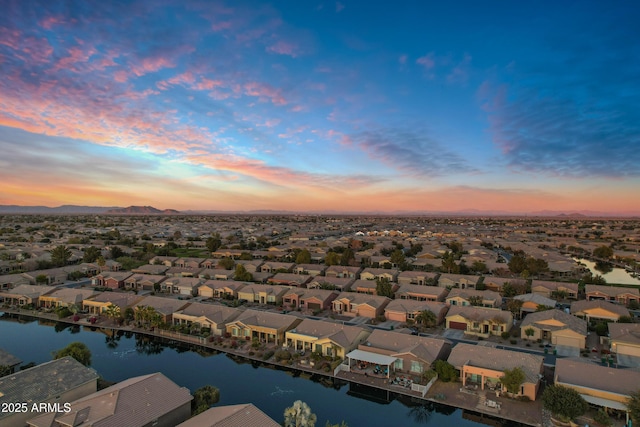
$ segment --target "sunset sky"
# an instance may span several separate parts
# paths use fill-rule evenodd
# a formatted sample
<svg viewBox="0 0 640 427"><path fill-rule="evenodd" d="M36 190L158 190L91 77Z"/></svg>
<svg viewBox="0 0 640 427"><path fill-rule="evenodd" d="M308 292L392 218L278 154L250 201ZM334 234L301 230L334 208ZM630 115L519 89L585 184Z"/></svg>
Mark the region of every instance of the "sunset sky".
<svg viewBox="0 0 640 427"><path fill-rule="evenodd" d="M520 212L589 210L617 214L640 214L640 2L371 1L56 1L4 0L0 22L0 204L59 206L65 204L100 206L150 205L163 209L335 211L450 211L467 210Z"/></svg>

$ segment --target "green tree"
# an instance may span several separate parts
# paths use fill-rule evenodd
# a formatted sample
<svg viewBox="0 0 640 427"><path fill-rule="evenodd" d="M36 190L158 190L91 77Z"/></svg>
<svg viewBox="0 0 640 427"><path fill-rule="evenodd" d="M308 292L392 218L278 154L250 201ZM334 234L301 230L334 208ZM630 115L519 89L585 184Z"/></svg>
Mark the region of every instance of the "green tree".
<svg viewBox="0 0 640 427"><path fill-rule="evenodd" d="M119 306L112 304L106 308L105 313L106 316L114 320L119 317L120 317L121 311Z"/></svg>
<svg viewBox="0 0 640 427"><path fill-rule="evenodd" d="M399 249L395 249L391 254L390 259L391 263L396 265L397 266L404 266L406 262L406 259L403 251Z"/></svg>
<svg viewBox="0 0 640 427"><path fill-rule="evenodd" d="M607 259L607 260L613 257L614 253L613 249L611 247L603 245L593 250L593 256L599 258L603 259Z"/></svg>
<svg viewBox="0 0 640 427"><path fill-rule="evenodd" d="M47 284L48 280L48 276L45 274L40 274L36 276L36 283L40 285Z"/></svg>
<svg viewBox="0 0 640 427"><path fill-rule="evenodd" d="M438 379L444 382L456 381L458 378L458 373L454 366L448 362L444 360L436 360L434 364L434 369L438 374Z"/></svg>
<svg viewBox="0 0 640 427"><path fill-rule="evenodd" d="M451 252L447 251L443 254L442 263L442 270L448 273L457 273L458 271L458 265L456 264L456 260L454 254Z"/></svg>
<svg viewBox="0 0 640 427"><path fill-rule="evenodd" d="M59 359L68 356L72 357L85 366L91 366L91 353L88 347L84 343L80 342L73 342L64 348L54 353L54 359Z"/></svg>
<svg viewBox="0 0 640 427"><path fill-rule="evenodd" d="M222 244L222 242L219 234L217 232L206 240L205 244L207 248L210 252L214 252L218 250Z"/></svg>
<svg viewBox="0 0 640 427"><path fill-rule="evenodd" d="M511 298L517 295L517 291L516 288L510 283L508 282L503 285L502 289L502 293L503 297L507 298Z"/></svg>
<svg viewBox="0 0 640 427"><path fill-rule="evenodd" d="M472 306L482 306L483 302L483 300L482 296L478 295L473 295L469 297L468 298L469 304Z"/></svg>
<svg viewBox="0 0 640 427"><path fill-rule="evenodd" d="M295 262L297 264L307 264L311 263L311 255L309 251L310 250L304 249L298 253L296 257Z"/></svg>
<svg viewBox="0 0 640 427"><path fill-rule="evenodd" d="M191 403L192 405L192 415L196 415L201 413L209 409L213 405L219 401L220 397L220 393L219 389L210 385L206 385L196 390L193 394L194 398Z"/></svg>
<svg viewBox="0 0 640 427"><path fill-rule="evenodd" d="M512 273L520 275L527 267L526 260L524 256L525 255L521 255L517 254L512 257L508 264L509 269Z"/></svg>
<svg viewBox="0 0 640 427"><path fill-rule="evenodd" d="M317 420L317 416L311 412L310 407L304 402L298 400L294 402L293 406L285 409L284 414L284 427L314 427Z"/></svg>
<svg viewBox="0 0 640 427"><path fill-rule="evenodd" d="M327 266L340 265L340 256L337 252L330 251L326 254L325 259L325 263Z"/></svg>
<svg viewBox="0 0 640 427"><path fill-rule="evenodd" d="M340 265L347 266L352 265L352 264L355 260L355 256L353 252L350 248L346 248L342 254L340 258Z"/></svg>
<svg viewBox="0 0 640 427"><path fill-rule="evenodd" d="M549 385L542 394L542 400L544 408L557 415L567 420L571 420L582 415L587 411L588 407L587 403L578 392L574 389L558 385Z"/></svg>
<svg viewBox="0 0 640 427"><path fill-rule="evenodd" d="M500 379L501 383L505 386L508 392L514 394L519 394L521 385L525 382L526 376L521 367L516 367L512 369L507 369L503 371L503 375Z"/></svg>
<svg viewBox="0 0 640 427"><path fill-rule="evenodd" d="M51 251L51 261L53 265L57 267L61 267L67 265L69 260L72 255L71 251L64 245L60 245L55 248Z"/></svg>
<svg viewBox="0 0 640 427"><path fill-rule="evenodd" d="M488 272L488 268L486 264L486 263L479 261L475 261L472 263L471 270L477 273L484 273Z"/></svg>
<svg viewBox="0 0 640 427"><path fill-rule="evenodd" d="M393 295L393 291L391 283L390 283L388 278L381 277L383 278L378 278L376 281L376 294L380 296L385 296L391 298Z"/></svg>
<svg viewBox="0 0 640 427"><path fill-rule="evenodd" d="M88 263L92 263L96 261L101 255L101 250L98 248L94 246L90 246L84 250L83 257L83 262Z"/></svg>
<svg viewBox="0 0 640 427"><path fill-rule="evenodd" d="M237 264L235 270L234 276L235 280L240 281L252 281L253 279L253 275L249 272L246 270L245 266L241 264Z"/></svg>
<svg viewBox="0 0 640 427"><path fill-rule="evenodd" d="M630 393L630 398L627 402L626 405L629 412L634 425L640 425L640 388L635 391Z"/></svg>
<svg viewBox="0 0 640 427"><path fill-rule="evenodd" d="M233 269L235 265L235 261L231 258L223 258L218 262L218 266L226 270L231 270Z"/></svg>
<svg viewBox="0 0 640 427"><path fill-rule="evenodd" d="M8 375L12 373L11 369L9 366L5 365L0 365L0 378Z"/></svg>
<svg viewBox="0 0 640 427"><path fill-rule="evenodd" d="M509 299L506 304L507 310L508 310L512 313L514 317L519 318L520 314L520 311L524 303L522 300L514 299Z"/></svg>
<svg viewBox="0 0 640 427"><path fill-rule="evenodd" d="M334 424L327 420L325 427L348 427L347 423L343 420L342 422L338 424Z"/></svg>
<svg viewBox="0 0 640 427"><path fill-rule="evenodd" d="M422 310L415 318L415 322L427 328L431 328L435 326L437 322L437 317L432 311L428 310Z"/></svg>
<svg viewBox="0 0 640 427"><path fill-rule="evenodd" d="M535 334L535 330L532 328L530 327L524 330L525 334L528 338L529 340Z"/></svg>
<svg viewBox="0 0 640 427"><path fill-rule="evenodd" d="M550 306L542 305L538 305L536 309L536 312L539 312L546 311L554 309L554 307Z"/></svg>

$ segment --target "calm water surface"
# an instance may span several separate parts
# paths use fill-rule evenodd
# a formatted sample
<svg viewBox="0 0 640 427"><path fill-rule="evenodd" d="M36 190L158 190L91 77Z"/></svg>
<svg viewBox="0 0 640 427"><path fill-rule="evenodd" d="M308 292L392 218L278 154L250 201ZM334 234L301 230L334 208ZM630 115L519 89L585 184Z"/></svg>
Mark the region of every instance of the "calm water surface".
<svg viewBox="0 0 640 427"><path fill-rule="evenodd" d="M480 426L484 424L464 419L462 411L442 405L435 405L400 397L389 402L375 398L371 389L357 390L347 384L337 385L323 384L316 378L295 377L291 372L255 367L249 363L239 363L223 354L198 353L181 348L165 346L141 337L121 335L117 340L111 340L103 333L77 327L41 323L37 320L27 319L18 322L16 317L0 316L0 347L19 357L25 363L31 362L40 363L51 360L52 352L74 341L84 342L92 351L92 367L105 379L116 382L132 377L160 371L176 383L192 391L206 384L214 385L221 390L220 405L226 405L251 402L277 421L282 420L283 410L298 399L307 402L318 418L318 427L324 427L327 420L334 422L346 421L350 427L371 426ZM489 424L496 425L497 420L489 419Z"/></svg>
<svg viewBox="0 0 640 427"><path fill-rule="evenodd" d="M625 269L614 267L611 271L604 274L595 268L596 264L595 262L584 259L576 258L575 260L583 264L590 270L592 274L602 276L606 280L608 284L625 284L640 285L640 279L632 277Z"/></svg>

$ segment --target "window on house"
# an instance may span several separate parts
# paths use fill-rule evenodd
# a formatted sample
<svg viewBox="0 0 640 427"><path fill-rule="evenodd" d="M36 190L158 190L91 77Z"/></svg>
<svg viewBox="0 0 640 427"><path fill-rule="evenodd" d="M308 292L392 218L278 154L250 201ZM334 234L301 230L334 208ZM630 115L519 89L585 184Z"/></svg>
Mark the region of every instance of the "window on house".
<svg viewBox="0 0 640 427"><path fill-rule="evenodd" d="M397 359L394 364L395 371L396 370L402 370L403 368L403 359Z"/></svg>
<svg viewBox="0 0 640 427"><path fill-rule="evenodd" d="M423 372L423 366L420 362L416 361L411 361L411 372L420 374L421 373Z"/></svg>

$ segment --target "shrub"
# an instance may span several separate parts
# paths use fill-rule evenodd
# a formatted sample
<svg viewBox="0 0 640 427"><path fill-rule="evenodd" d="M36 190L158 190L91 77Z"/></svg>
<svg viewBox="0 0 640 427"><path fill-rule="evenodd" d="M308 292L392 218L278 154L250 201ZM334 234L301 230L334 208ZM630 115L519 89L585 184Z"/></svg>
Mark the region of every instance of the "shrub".
<svg viewBox="0 0 640 427"><path fill-rule="evenodd" d="M438 373L439 379L445 382L455 381L458 377L458 373L454 366L448 362L443 360L437 360L434 365L434 370Z"/></svg>
<svg viewBox="0 0 640 427"><path fill-rule="evenodd" d="M264 354L262 358L266 361L267 360L271 358L274 354L275 352L271 350Z"/></svg>
<svg viewBox="0 0 640 427"><path fill-rule="evenodd" d="M291 355L288 351L284 350L280 350L276 352L275 353L275 360L277 361L281 361L290 360L292 356Z"/></svg>
<svg viewBox="0 0 640 427"><path fill-rule="evenodd" d="M510 342L510 344L514 345L517 344L517 340L515 339L511 339Z"/></svg>
<svg viewBox="0 0 640 427"><path fill-rule="evenodd" d="M509 339L510 335L510 333L506 331L504 332L502 332L501 335L502 339L506 340Z"/></svg>
<svg viewBox="0 0 640 427"><path fill-rule="evenodd" d="M573 419L585 413L588 408L588 404L576 390L567 387L555 385L551 385L546 388L542 395L542 399L544 408L550 411L554 414L571 419Z"/></svg>
<svg viewBox="0 0 640 427"><path fill-rule="evenodd" d="M594 420L599 424L605 426L611 426L612 424L611 420L607 414L604 410L600 409L594 416Z"/></svg>

